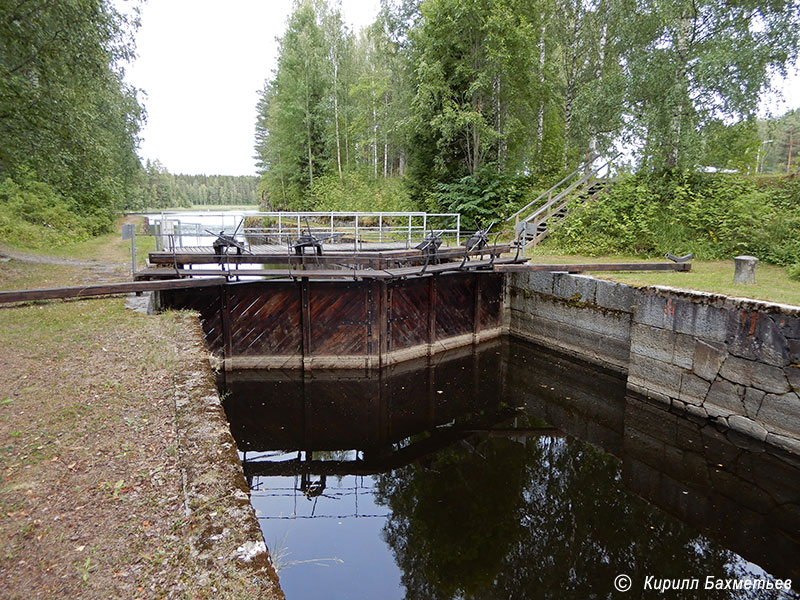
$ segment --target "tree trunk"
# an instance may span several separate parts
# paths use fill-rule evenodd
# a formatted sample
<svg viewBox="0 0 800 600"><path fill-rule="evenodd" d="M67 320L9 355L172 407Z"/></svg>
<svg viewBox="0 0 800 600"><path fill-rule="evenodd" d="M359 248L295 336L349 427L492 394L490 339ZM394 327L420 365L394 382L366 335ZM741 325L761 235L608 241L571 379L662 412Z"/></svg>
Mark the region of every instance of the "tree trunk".
<svg viewBox="0 0 800 600"><path fill-rule="evenodd" d="M664 166L668 169L676 168L680 162L680 151L685 104L688 100L688 67L687 63L689 39L694 19L689 16L683 15L675 43L678 53L678 60L681 67L676 71L675 90L676 104L673 108L667 142L667 147Z"/></svg>
<svg viewBox="0 0 800 600"><path fill-rule="evenodd" d="M597 67L595 73L596 81L598 82L602 81L606 49L607 40L608 24L604 22L601 36L599 54ZM596 127L593 127L591 132L589 153L591 158L598 153L598 137Z"/></svg>
<svg viewBox="0 0 800 600"><path fill-rule="evenodd" d="M338 99L338 65L336 61L336 57L334 57L334 83L333 88L334 110L335 130L337 154L337 164L340 183L342 180L342 173L341 150L339 124Z"/></svg>
<svg viewBox="0 0 800 600"><path fill-rule="evenodd" d="M384 161L384 174L383 172L384 180L388 175L388 128L386 122L388 111L389 97L388 92L384 94Z"/></svg>
<svg viewBox="0 0 800 600"><path fill-rule="evenodd" d="M507 141L504 134L504 125L505 121L504 108L501 97L501 83L500 76L496 75L494 83L496 123L496 130L499 135L497 151L497 156L498 170L501 172L505 171L505 166L507 150Z"/></svg>
<svg viewBox="0 0 800 600"><path fill-rule="evenodd" d="M308 163L309 173L309 190L312 197L313 197L313 185L314 181L313 168L312 140L311 131L311 124L310 101L308 97L308 92L306 92L306 122L307 144Z"/></svg>
<svg viewBox="0 0 800 600"><path fill-rule="evenodd" d="M546 52L545 41L546 25L542 25L541 29L539 45L539 80L541 89L544 90L545 76L545 64ZM539 103L537 133L537 153L540 160L543 151L544 129L544 117L545 101L543 96Z"/></svg>

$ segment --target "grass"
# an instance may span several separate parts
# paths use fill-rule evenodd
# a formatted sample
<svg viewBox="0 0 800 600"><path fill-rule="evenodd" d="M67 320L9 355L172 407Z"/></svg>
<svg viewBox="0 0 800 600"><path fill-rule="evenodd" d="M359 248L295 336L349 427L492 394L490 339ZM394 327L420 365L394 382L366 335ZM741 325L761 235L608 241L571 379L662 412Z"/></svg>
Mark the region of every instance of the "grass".
<svg viewBox="0 0 800 600"><path fill-rule="evenodd" d="M136 227L137 264L143 264L148 252L155 250L155 237L143 235L144 218L139 217L124 217L117 220L115 231L80 242L49 248L45 251L39 250L24 250L32 254L79 260L95 260L99 262L110 262L130 264L130 240L122 240L121 231L122 225L126 223L134 223Z"/></svg>
<svg viewBox="0 0 800 600"><path fill-rule="evenodd" d="M195 326L186 314L173 312L150 317L126 309L122 298L0 305L0 361L4 376L0 380L0 455L3 466L0 491L0 570L3 574L4 598L27 597L33 588L48 597L80 597L89 600L112 597L129 597L133 588L140 597L216 597L226 599L252 597L250 576L228 564L212 568L192 554L193 523L185 517L182 491L186 451L177 434L174 398L176 377L205 363L205 355L190 332ZM0 263L0 289L41 288L129 279L130 242L122 239L118 231L86 242L66 245L44 255L26 248L17 251L45 257L41 263L15 259ZM227 575L215 581L215 593L197 580L200 575L221 570ZM140 257L152 247L147 238L136 239Z"/></svg>
<svg viewBox="0 0 800 600"><path fill-rule="evenodd" d="M12 260L0 264L0 290L10 290L44 288L75 286L86 282L86 270L68 265L61 265L30 263Z"/></svg>
<svg viewBox="0 0 800 600"><path fill-rule="evenodd" d="M800 305L800 281L793 280L789 277L785 268L765 263L759 263L756 270L756 283L747 285L733 284L734 262L730 261L692 261L692 268L690 272L659 271L643 272L594 272L594 276L637 286L648 286L663 285L682 289L703 291L731 296L748 298L786 304ZM629 256L611 256L589 257L581 255L557 255L547 254L538 248L528 253L532 263L558 264L644 262L664 262L664 259L645 259Z"/></svg>

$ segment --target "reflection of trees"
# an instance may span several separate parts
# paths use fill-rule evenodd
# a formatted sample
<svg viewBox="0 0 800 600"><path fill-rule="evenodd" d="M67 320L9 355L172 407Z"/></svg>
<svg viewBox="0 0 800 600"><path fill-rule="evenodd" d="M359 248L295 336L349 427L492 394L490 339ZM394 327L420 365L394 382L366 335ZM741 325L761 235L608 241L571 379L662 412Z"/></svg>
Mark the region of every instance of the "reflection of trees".
<svg viewBox="0 0 800 600"><path fill-rule="evenodd" d="M420 463L378 477L378 502L387 505L393 512L383 532L402 572L408 598L604 598L614 596L613 581L616 575L627 572L635 583L629 597L664 597L655 591L641 591L646 575L662 578L701 578L701 589L704 576L731 577L733 553L699 536L697 532L622 489L620 462L590 446L561 438L528 438L524 446L507 439L485 438L473 448L454 446ZM703 598L766 597L763 592L701 591Z"/></svg>
<svg viewBox="0 0 800 600"><path fill-rule="evenodd" d="M448 448L425 460L377 477L377 502L389 506L393 513L384 529L386 541L393 550L398 564L401 568L408 598L448 598L471 594L490 588L493 580L516 541L523 500L526 448L508 439L488 438L474 448L467 442Z"/></svg>

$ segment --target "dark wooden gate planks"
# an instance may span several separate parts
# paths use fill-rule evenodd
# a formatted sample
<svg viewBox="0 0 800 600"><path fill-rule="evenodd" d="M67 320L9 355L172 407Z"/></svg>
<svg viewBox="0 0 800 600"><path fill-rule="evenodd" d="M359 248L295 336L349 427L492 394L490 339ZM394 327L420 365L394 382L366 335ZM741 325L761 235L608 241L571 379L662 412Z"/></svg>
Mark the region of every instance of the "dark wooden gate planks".
<svg viewBox="0 0 800 600"><path fill-rule="evenodd" d="M208 348L227 368L294 368L317 369L346 368L373 368L500 336L502 315L503 275L491 272L464 272L394 280L322 281L304 279L299 281L262 281L231 283L199 290L169 290L161 293L161 306L199 311Z"/></svg>

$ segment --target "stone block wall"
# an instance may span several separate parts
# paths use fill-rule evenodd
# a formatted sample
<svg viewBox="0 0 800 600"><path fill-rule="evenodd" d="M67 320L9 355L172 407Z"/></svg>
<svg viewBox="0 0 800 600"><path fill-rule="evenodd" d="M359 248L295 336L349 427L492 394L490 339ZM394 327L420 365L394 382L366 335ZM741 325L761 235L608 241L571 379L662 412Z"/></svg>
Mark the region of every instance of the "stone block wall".
<svg viewBox="0 0 800 600"><path fill-rule="evenodd" d="M715 420L741 433L796 452L800 451L800 349L800 308L696 292L688 293L668 288L655 287L637 291L637 299L632 318L628 388L669 405L678 412Z"/></svg>
<svg viewBox="0 0 800 600"><path fill-rule="evenodd" d="M573 276L565 273L531 272L510 275L506 287L506 327L509 333L528 340L621 372L627 371L630 346L630 333L634 288L584 276Z"/></svg>
<svg viewBox="0 0 800 600"><path fill-rule="evenodd" d="M511 274L506 287L506 327L509 333L570 354L587 361L627 373L627 389L666 404L672 411L714 421L749 436L800 454L800 307L754 301L698 292L688 292L664 287L638 288L594 278L563 273L534 272Z"/></svg>

